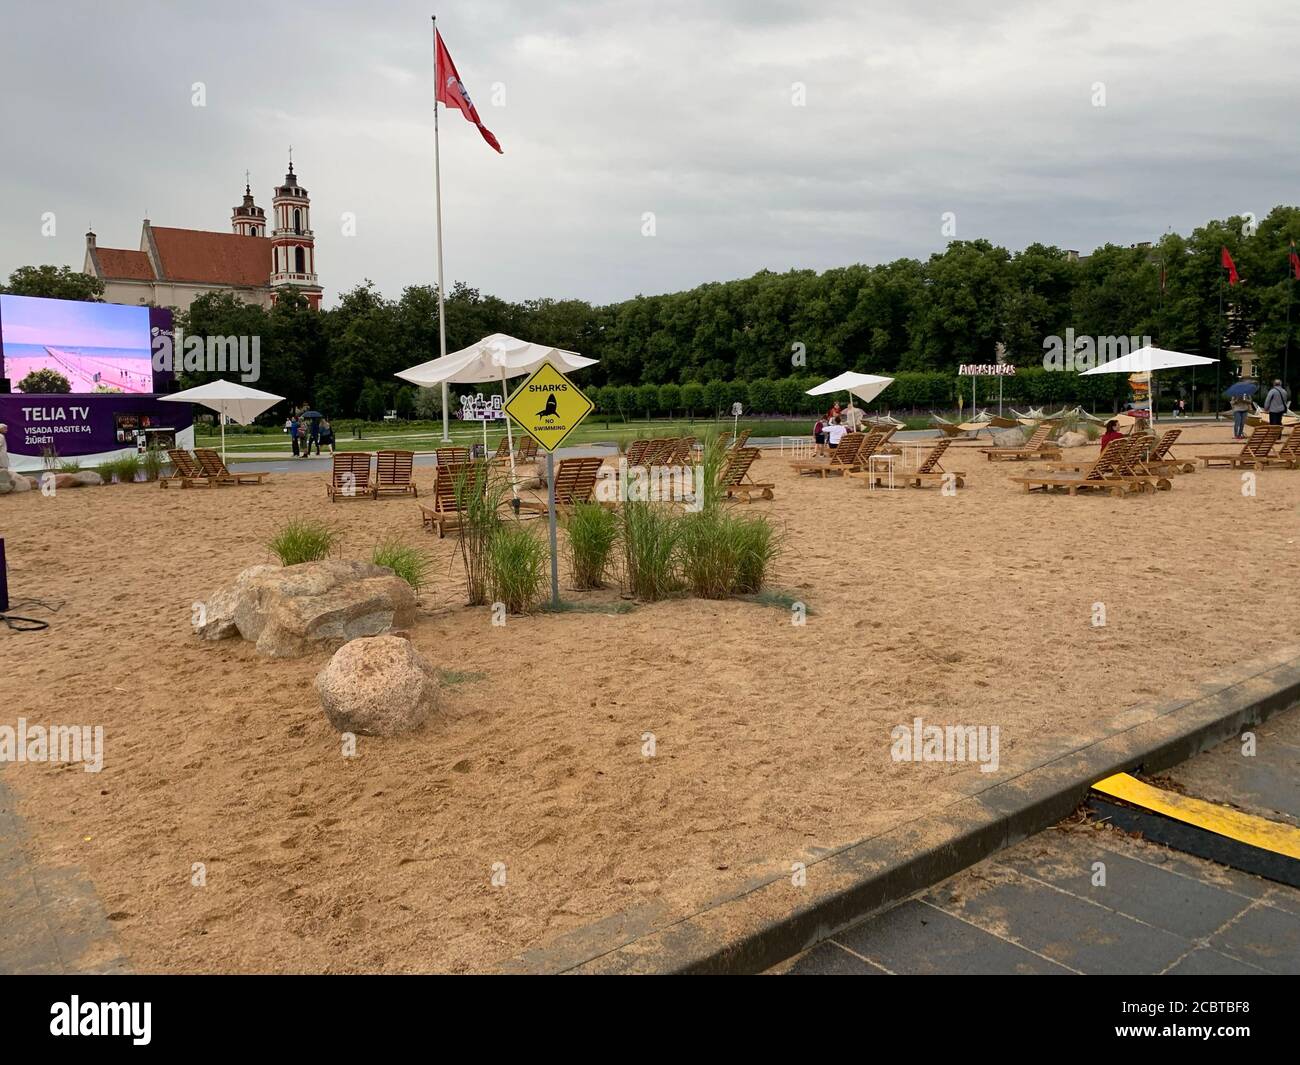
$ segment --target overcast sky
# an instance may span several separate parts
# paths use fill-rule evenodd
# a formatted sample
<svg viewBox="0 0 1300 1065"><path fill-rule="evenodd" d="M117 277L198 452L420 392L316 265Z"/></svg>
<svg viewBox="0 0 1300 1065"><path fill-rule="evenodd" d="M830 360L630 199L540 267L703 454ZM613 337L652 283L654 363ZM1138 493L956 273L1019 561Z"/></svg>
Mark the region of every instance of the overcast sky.
<svg viewBox="0 0 1300 1065"><path fill-rule="evenodd" d="M1016 250L1035 240L1087 251L1106 241L1128 244L1240 212L1300 202L1296 104L1300 78L1300 9L1292 2L944 2L940 0L605 0L596 4L514 0L273 3L98 0L86 3L0 1L0 108L5 149L0 169L0 277L29 262L81 265L88 222L103 246L136 248L145 214L157 225L227 231L248 168L258 203L266 209L292 142L297 172L312 197L320 279L328 302L366 277L394 297L405 284L435 281L431 5L460 74L506 154L498 156L456 111L441 116L446 276L509 299L579 297L600 303L771 271L927 256L944 246L943 213L955 213L957 238L985 237ZM58 234L41 236L43 213L54 212ZM356 214L356 236L341 235L343 212ZM203 82L207 106L192 106L193 83ZM642 235L645 212L654 212L655 236Z"/></svg>

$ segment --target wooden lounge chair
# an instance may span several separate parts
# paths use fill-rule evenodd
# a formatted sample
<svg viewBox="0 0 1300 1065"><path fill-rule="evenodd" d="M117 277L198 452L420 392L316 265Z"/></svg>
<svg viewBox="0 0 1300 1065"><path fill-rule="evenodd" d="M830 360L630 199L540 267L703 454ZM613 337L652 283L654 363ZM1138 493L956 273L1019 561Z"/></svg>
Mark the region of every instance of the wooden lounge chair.
<svg viewBox="0 0 1300 1065"><path fill-rule="evenodd" d="M774 498L773 492L774 484L757 482L753 480L750 469L754 461L761 456L758 448L743 447L728 451L726 463L719 473L719 485L723 487L728 498L740 497L747 503L751 502L752 493L760 493L763 499L770 500Z"/></svg>
<svg viewBox="0 0 1300 1065"><path fill-rule="evenodd" d="M228 470L224 462L215 450L207 448L196 448L194 454L204 476L218 485L261 485L268 474L264 472L252 473L248 472L234 473Z"/></svg>
<svg viewBox="0 0 1300 1065"><path fill-rule="evenodd" d="M436 466L432 508L420 503L422 526L436 532L440 538L444 538L446 529L459 526L464 508L464 492L476 490L476 482L482 481L477 486L478 490L486 490L487 482L486 472L481 463L466 462L462 463L441 463Z"/></svg>
<svg viewBox="0 0 1300 1065"><path fill-rule="evenodd" d="M384 494L409 494L418 498L418 490L413 480L413 468L414 452L406 450L381 450L376 453L376 479L371 491L376 498Z"/></svg>
<svg viewBox="0 0 1300 1065"><path fill-rule="evenodd" d="M603 458L599 456L562 459L555 467L554 489L557 508L572 506L592 499L598 475L603 463ZM532 500L520 500L520 508L541 513L547 513L548 502L544 499L540 501Z"/></svg>
<svg viewBox="0 0 1300 1065"><path fill-rule="evenodd" d="M1300 424L1292 428L1277 455L1269 455L1265 460L1267 466L1279 466L1293 469L1300 468Z"/></svg>
<svg viewBox="0 0 1300 1065"><path fill-rule="evenodd" d="M918 465L915 470L902 472L901 478L905 484L919 488L929 484L951 483L958 488L964 487L964 473L943 470L940 460L952 443L952 438L944 438L937 442Z"/></svg>
<svg viewBox="0 0 1300 1065"><path fill-rule="evenodd" d="M847 433L842 437L838 446L832 450L828 458L813 458L790 461L790 467L798 473L815 473L824 479L830 473L843 474L855 471L858 467L859 456L866 443L872 448L877 447L885 431L876 429L867 434L857 433Z"/></svg>
<svg viewBox="0 0 1300 1065"><path fill-rule="evenodd" d="M335 452L332 457L331 479L326 486L329 499L333 503L341 496L345 498L374 498L371 489L371 454L367 452Z"/></svg>
<svg viewBox="0 0 1300 1065"><path fill-rule="evenodd" d="M1230 468L1246 468L1261 469L1268 465L1272 448L1280 440L1282 433L1282 426L1264 425L1254 428L1239 452L1235 454L1220 454L1199 456L1205 467L1210 468L1221 465Z"/></svg>
<svg viewBox="0 0 1300 1065"><path fill-rule="evenodd" d="M454 446L435 448L437 464L464 464L470 462L470 449L466 447Z"/></svg>
<svg viewBox="0 0 1300 1065"><path fill-rule="evenodd" d="M657 438L649 441L641 458L640 464L649 467L663 463L663 457L676 443L677 438Z"/></svg>
<svg viewBox="0 0 1300 1065"><path fill-rule="evenodd" d="M1031 471L1022 476L1011 478L1012 483L1022 484L1026 493L1036 489L1047 493L1062 489L1072 496L1083 490L1105 491L1116 497L1141 490L1139 486L1118 476L1113 459L1114 444L1080 472L1072 473L1065 471Z"/></svg>
<svg viewBox="0 0 1300 1065"><path fill-rule="evenodd" d="M538 446L536 441L532 436L525 435L521 437L517 451L516 462L529 462L536 461L538 457Z"/></svg>
<svg viewBox="0 0 1300 1065"><path fill-rule="evenodd" d="M503 436L499 441L496 451L491 457L490 461L495 464L508 464L511 457L510 442L508 437Z"/></svg>
<svg viewBox="0 0 1300 1065"><path fill-rule="evenodd" d="M1052 426L1040 425L1032 434L1023 446L1006 448L996 447L980 449L990 461L1007 460L1015 461L1033 459L1060 459L1061 455L1059 446L1049 444L1047 439L1051 431Z"/></svg>
<svg viewBox="0 0 1300 1065"><path fill-rule="evenodd" d="M629 468L643 464L645 455L651 442L645 439L636 439L629 444L625 455L626 461Z"/></svg>
<svg viewBox="0 0 1300 1065"><path fill-rule="evenodd" d="M1177 459L1172 453L1172 446L1180 437L1182 430L1177 428L1165 431L1149 452L1144 463L1152 473L1170 474L1195 472L1195 462Z"/></svg>
<svg viewBox="0 0 1300 1065"><path fill-rule="evenodd" d="M660 462L661 465L682 467L693 464L695 456L696 437L682 437Z"/></svg>
<svg viewBox="0 0 1300 1065"><path fill-rule="evenodd" d="M732 450L747 446L747 442L751 435L751 430L747 429L740 432L730 446Z"/></svg>
<svg viewBox="0 0 1300 1065"><path fill-rule="evenodd" d="M216 486L217 482L207 477L196 459L186 451L179 449L169 449L167 453L173 470L171 475L159 478L160 487L165 489L173 482L177 482L184 488L197 486L210 487Z"/></svg>

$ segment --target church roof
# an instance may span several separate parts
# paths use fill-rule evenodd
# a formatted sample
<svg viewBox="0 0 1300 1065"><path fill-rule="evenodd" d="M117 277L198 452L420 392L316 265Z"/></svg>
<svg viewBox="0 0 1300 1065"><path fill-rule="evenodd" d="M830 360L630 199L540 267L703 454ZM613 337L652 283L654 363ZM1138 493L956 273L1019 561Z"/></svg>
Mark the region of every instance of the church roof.
<svg viewBox="0 0 1300 1065"><path fill-rule="evenodd" d="M154 280L154 273L147 254L141 251L98 247L94 251L104 277L115 279L143 280L150 281Z"/></svg>
<svg viewBox="0 0 1300 1065"><path fill-rule="evenodd" d="M161 280L184 281L243 287L268 286L272 267L272 242L270 238L234 234L150 226L161 269Z"/></svg>

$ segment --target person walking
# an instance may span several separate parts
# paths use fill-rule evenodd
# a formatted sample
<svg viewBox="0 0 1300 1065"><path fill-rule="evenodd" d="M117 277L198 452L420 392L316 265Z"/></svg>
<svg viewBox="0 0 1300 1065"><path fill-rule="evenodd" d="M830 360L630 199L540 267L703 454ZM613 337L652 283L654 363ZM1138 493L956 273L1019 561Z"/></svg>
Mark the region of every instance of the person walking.
<svg viewBox="0 0 1300 1065"><path fill-rule="evenodd" d="M335 442L334 433L331 422L328 418L323 418L320 423L317 453L320 454L320 445L324 445L328 446L331 454L335 454Z"/></svg>
<svg viewBox="0 0 1300 1065"><path fill-rule="evenodd" d="M300 455L300 442L299 438L301 430L301 426L296 414L290 417L289 426L289 433L291 440L292 450L292 454L296 457Z"/></svg>
<svg viewBox="0 0 1300 1065"><path fill-rule="evenodd" d="M1244 395L1234 395L1229 402L1233 418L1233 431L1234 439L1243 439L1245 435L1244 431L1246 418L1251 409L1251 403L1248 397Z"/></svg>
<svg viewBox="0 0 1300 1065"><path fill-rule="evenodd" d="M1280 379L1275 379L1272 387L1267 394L1264 403L1264 410L1268 415L1270 425L1281 425L1283 415L1289 404L1290 396Z"/></svg>

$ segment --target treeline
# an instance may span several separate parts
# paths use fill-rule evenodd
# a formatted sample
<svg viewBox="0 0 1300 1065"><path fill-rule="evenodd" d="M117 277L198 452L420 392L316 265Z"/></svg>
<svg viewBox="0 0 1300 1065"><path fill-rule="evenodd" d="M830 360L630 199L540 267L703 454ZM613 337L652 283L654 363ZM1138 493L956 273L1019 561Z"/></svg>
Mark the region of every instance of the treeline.
<svg viewBox="0 0 1300 1065"><path fill-rule="evenodd" d="M983 240L954 241L924 262L907 258L876 266L855 265L824 271L760 272L752 277L601 306L578 300L506 301L461 283L447 293L447 348L451 352L495 331L565 348L601 360L578 378L606 412L713 413L741 401L751 413L808 413L817 408L803 390L848 368L898 377L879 403L888 408L953 406L970 392L969 381L955 376L959 364L995 362L1000 344L1021 373L1002 382L1005 399L1029 403L1110 403L1123 382L1041 371L1046 341L1053 336L1148 336L1159 346L1211 356L1250 341L1266 376L1279 375L1286 353L1292 379L1300 353L1300 313L1293 313L1289 244L1300 239L1300 208L1279 206L1262 219L1236 217L1207 223L1188 236L1170 233L1149 247L1104 246L1078 262L1060 248L1037 244L1014 253ZM437 395L405 386L394 373L438 355L437 291L431 286L409 286L396 298L386 298L368 282L344 294L336 307L316 314L297 299L284 299L271 310L245 305L229 294L206 294L176 316L188 334L261 336L262 387L340 416L377 417L390 408L407 415L436 413ZM26 267L11 278L30 290L59 281ZM1229 288L1219 258L1223 246L1231 252L1243 282ZM1162 373L1162 394L1184 392L1188 374ZM997 394L997 381L980 381L980 403ZM1204 392L1211 378L1202 371L1197 390ZM1222 368L1224 385L1235 373L1230 363Z"/></svg>

